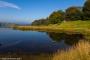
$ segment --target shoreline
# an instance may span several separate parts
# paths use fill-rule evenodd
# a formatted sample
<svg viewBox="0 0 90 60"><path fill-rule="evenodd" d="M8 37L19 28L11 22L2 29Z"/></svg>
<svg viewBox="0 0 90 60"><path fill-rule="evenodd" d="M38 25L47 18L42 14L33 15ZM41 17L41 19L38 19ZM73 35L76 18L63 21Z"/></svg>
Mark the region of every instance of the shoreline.
<svg viewBox="0 0 90 60"><path fill-rule="evenodd" d="M12 29L24 31L34 31L47 32L55 32L59 33L57 32L61 33L59 32L63 33L61 32L69 34L70 33L74 34L75 33L81 33L86 35L90 34L90 29L86 28L88 29L82 28L57 28L59 27L55 28L52 26L13 26Z"/></svg>

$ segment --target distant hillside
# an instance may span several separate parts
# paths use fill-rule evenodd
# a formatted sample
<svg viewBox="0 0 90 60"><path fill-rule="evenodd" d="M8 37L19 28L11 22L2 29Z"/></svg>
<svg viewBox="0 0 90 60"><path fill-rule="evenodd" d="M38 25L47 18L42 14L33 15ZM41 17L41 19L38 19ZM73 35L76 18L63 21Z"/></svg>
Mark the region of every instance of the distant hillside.
<svg viewBox="0 0 90 60"><path fill-rule="evenodd" d="M13 23L8 23L0 22L0 27L9 27L13 25L17 25Z"/></svg>

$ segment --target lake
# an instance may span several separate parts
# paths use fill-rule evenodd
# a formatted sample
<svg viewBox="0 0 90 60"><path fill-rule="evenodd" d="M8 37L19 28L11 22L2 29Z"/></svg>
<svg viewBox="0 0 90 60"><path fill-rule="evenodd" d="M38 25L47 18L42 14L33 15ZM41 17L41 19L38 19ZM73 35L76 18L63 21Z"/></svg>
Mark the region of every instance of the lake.
<svg viewBox="0 0 90 60"><path fill-rule="evenodd" d="M16 30L8 28L0 28L0 53L21 53L19 52L28 53L51 53L56 52L59 48L59 50L63 50L67 49L78 42L80 40L84 38L84 35L83 35L79 33L77 34L78 33L74 34L70 34L55 32L47 32L33 31L28 31Z"/></svg>

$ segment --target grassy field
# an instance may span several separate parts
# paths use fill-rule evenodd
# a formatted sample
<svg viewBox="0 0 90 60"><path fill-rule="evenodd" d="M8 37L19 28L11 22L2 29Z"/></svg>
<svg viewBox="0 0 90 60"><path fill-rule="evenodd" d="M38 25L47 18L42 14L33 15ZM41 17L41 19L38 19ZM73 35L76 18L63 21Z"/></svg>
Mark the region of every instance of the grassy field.
<svg viewBox="0 0 90 60"><path fill-rule="evenodd" d="M81 29L86 28L84 29L90 28L90 21L82 21L78 20L80 21L71 21L63 22L60 24L55 24L59 26L56 27L65 28L83 28Z"/></svg>

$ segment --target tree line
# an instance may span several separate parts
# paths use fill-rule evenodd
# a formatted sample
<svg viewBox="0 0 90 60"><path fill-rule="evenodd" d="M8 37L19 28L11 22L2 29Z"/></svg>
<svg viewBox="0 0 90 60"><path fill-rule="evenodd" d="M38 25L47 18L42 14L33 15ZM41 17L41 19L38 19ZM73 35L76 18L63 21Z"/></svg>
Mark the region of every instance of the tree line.
<svg viewBox="0 0 90 60"><path fill-rule="evenodd" d="M32 21L32 25L42 25L55 24L61 23L63 21L73 21L80 20L85 21L86 20L90 20L90 0L86 0L86 1L83 6L84 7L79 7L73 6L68 8L64 11L62 10L54 11L54 12L50 14L51 15L46 18L47 19L43 19L35 20L33 23Z"/></svg>

